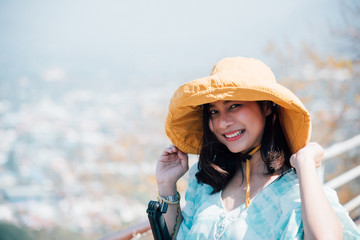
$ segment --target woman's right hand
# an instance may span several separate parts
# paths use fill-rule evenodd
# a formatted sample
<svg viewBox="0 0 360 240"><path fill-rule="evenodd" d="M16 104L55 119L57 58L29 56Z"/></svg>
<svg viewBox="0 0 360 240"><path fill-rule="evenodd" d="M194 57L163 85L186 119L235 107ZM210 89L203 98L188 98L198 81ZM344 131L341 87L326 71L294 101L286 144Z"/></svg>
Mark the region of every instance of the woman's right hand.
<svg viewBox="0 0 360 240"><path fill-rule="evenodd" d="M157 163L156 169L156 173L155 173L160 195L172 195L176 194L176 182L187 172L188 168L188 155L177 149L174 145L170 145L169 147L164 150Z"/></svg>

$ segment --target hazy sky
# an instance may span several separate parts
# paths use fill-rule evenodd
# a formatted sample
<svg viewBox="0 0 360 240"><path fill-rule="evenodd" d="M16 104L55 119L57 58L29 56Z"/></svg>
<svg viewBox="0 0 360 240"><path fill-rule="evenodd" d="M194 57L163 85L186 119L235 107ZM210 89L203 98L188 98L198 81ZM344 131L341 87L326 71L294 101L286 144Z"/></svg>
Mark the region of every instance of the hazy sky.
<svg viewBox="0 0 360 240"><path fill-rule="evenodd" d="M130 81L140 84L144 83L185 82L208 74L213 64L225 57L241 55L265 60L264 51L265 46L271 40L281 45L287 39L295 44L305 40L323 50L332 44L330 40L330 25L339 22L339 0L254 0L250 1L232 0L185 0L181 1L163 0L69 0L57 1L23 0L16 1L0 0L0 82L13 81L26 86L36 83L62 82L75 87L99 87L119 89Z"/></svg>

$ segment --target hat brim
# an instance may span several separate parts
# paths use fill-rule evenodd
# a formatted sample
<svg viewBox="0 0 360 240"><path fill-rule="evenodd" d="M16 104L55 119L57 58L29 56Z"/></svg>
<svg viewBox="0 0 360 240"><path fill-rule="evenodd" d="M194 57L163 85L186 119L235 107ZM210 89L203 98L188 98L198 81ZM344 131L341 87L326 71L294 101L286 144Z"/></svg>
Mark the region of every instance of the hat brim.
<svg viewBox="0 0 360 240"><path fill-rule="evenodd" d="M273 81L261 81L250 79L239 81L239 74L219 73L210 76L192 81L183 85L176 91L169 104L169 110L165 125L165 130L172 143L183 152L193 154L200 154L203 134L202 117L202 105L208 103L215 102L221 100L254 101L272 101L280 106L279 117L292 153L296 152L306 145L310 138L311 132L311 122L309 113L299 99L289 90L283 86Z"/></svg>

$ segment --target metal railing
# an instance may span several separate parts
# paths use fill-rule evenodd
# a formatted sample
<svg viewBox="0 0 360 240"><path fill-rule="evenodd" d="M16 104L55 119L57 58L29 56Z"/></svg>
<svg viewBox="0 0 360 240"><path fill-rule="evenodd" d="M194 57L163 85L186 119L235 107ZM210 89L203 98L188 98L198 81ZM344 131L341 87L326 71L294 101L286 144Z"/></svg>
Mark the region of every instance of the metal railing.
<svg viewBox="0 0 360 240"><path fill-rule="evenodd" d="M101 240L120 240L153 239L152 236L149 223L146 221L121 231L112 234L100 239ZM323 182L324 178L324 165L326 165L326 161L340 154L348 151L360 145L360 134L350 139L344 141L339 143L334 144L325 150L324 159L321 167L318 172L320 177ZM360 176L360 165L359 165L346 172L325 183L325 185L331 188L335 189L351 181ZM360 194L344 204L345 208L349 213L360 206ZM360 222L356 224L360 227Z"/></svg>
<svg viewBox="0 0 360 240"><path fill-rule="evenodd" d="M326 160L330 159L340 154L353 149L360 146L360 134L359 134L347 140L333 145L325 150L323 166L326 164ZM360 165L359 165L345 172L331 180L325 183L325 185L331 188L336 189L343 185L348 183L358 177L360 177ZM349 212L353 211L355 209L360 206L360 194L352 199L348 202L344 204L345 209ZM360 227L360 223L358 223L359 228Z"/></svg>
<svg viewBox="0 0 360 240"><path fill-rule="evenodd" d="M147 239L153 239L148 220L128 228L127 229L116 232L109 235L100 239L101 240L123 240L140 239L140 238L144 240Z"/></svg>

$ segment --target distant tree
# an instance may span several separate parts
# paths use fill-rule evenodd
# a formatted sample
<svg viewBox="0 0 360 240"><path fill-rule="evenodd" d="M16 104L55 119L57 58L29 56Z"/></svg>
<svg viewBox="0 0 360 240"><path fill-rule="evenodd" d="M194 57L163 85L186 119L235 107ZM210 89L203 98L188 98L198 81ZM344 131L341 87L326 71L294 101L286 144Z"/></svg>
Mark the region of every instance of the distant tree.
<svg viewBox="0 0 360 240"><path fill-rule="evenodd" d="M35 240L29 232L29 231L23 228L21 228L15 225L5 222L0 222L0 240Z"/></svg>
<svg viewBox="0 0 360 240"><path fill-rule="evenodd" d="M275 68L279 81L292 90L303 102L311 113L313 127L312 136L312 140L319 142L325 147L337 142L350 138L360 133L360 123L359 119L360 113L360 2L352 0L339 0L343 18L343 23L333 28L333 35L331 39L339 43L337 50L324 53L320 53L316 47L308 43L304 43L299 46L295 46L286 41L281 47L273 42L269 43L266 50L269 56L274 60L272 65L276 64ZM325 179L327 180L355 166L360 164L360 159L352 154L347 153L339 156L329 161L325 170ZM345 203L359 194L359 185L355 179L351 184L346 184L337 190L341 202Z"/></svg>
<svg viewBox="0 0 360 240"><path fill-rule="evenodd" d="M99 237L97 234L95 237L95 234L77 233L59 226L49 229L45 229L38 231L34 231L32 232L35 237L36 240L77 240L98 239Z"/></svg>
<svg viewBox="0 0 360 240"><path fill-rule="evenodd" d="M322 54L318 52L316 47L312 46L308 43L304 43L300 46L295 46L286 41L282 48L273 43L268 44L266 51L274 60L277 65L278 72L280 76L279 81L287 86L299 96L309 110L312 116L313 128L313 140L321 142L325 146L338 141L351 137L360 132L360 121L358 120L360 115L360 7L360 2L351 0L341 0L342 12L344 21L338 29L334 33L333 39L339 39L341 52L335 50L335 53L328 53Z"/></svg>
<svg viewBox="0 0 360 240"><path fill-rule="evenodd" d="M356 0L342 0L340 1L342 17L345 28L340 30L335 27L335 33L340 36L345 42L345 50L349 52L352 59L356 61L360 61L360 2Z"/></svg>

